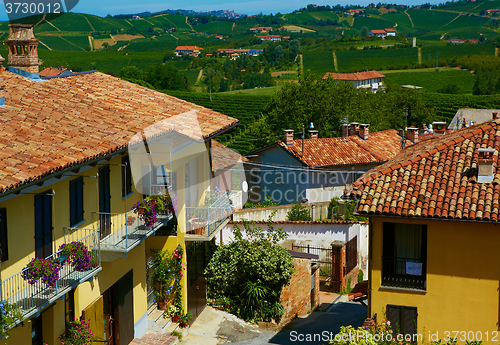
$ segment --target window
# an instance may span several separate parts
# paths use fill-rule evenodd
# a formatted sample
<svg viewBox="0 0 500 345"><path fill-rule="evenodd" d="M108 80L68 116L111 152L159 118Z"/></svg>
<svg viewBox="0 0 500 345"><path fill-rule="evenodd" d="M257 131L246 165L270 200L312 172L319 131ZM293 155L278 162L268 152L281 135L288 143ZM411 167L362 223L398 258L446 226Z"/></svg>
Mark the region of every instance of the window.
<svg viewBox="0 0 500 345"><path fill-rule="evenodd" d="M129 157L128 155L122 157L122 162L121 160L122 168L121 167L122 175L122 197L125 197L132 193L132 176L130 164Z"/></svg>
<svg viewBox="0 0 500 345"><path fill-rule="evenodd" d="M417 307L412 307L391 305L387 305L386 311L387 319L391 322L391 326L393 331L393 336L396 334L401 334L411 338L412 342L416 342L417 338L413 339L415 334L417 336Z"/></svg>
<svg viewBox="0 0 500 345"><path fill-rule="evenodd" d="M8 260L8 244L7 227L6 212L6 208L2 208L1 210L0 208L0 250L1 262L4 262Z"/></svg>
<svg viewBox="0 0 500 345"><path fill-rule="evenodd" d="M407 288L426 290L426 267L427 245L427 229L426 225L414 224L390 223L384 223L383 230L383 256L382 279L382 285L385 286Z"/></svg>
<svg viewBox="0 0 500 345"><path fill-rule="evenodd" d="M71 181L70 182L70 226L73 226L84 220L83 195L83 177L80 177Z"/></svg>
<svg viewBox="0 0 500 345"><path fill-rule="evenodd" d="M71 292L66 293L65 298L65 318L67 323L74 320L75 316L74 309L74 290L69 291Z"/></svg>

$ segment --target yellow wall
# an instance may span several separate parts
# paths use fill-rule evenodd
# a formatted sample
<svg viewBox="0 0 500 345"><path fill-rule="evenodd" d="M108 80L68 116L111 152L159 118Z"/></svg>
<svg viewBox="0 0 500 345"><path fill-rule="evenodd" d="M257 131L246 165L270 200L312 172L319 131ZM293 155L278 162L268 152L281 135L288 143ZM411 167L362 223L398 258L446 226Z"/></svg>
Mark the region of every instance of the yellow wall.
<svg viewBox="0 0 500 345"><path fill-rule="evenodd" d="M371 283L371 314L377 313L379 322L384 316L387 304L417 307L418 315L418 332L428 338L430 332L434 334L438 332L439 337L444 339L446 331L483 332L483 343L485 343L487 331L491 340L493 330L499 332L500 308L499 304L500 284L500 251L497 246L500 241L500 225L469 222L439 221L417 221L374 217L370 220L372 224ZM383 228L383 222L427 224L427 292L411 292L403 290L392 290L381 288L381 280ZM496 343L500 342L499 333Z"/></svg>

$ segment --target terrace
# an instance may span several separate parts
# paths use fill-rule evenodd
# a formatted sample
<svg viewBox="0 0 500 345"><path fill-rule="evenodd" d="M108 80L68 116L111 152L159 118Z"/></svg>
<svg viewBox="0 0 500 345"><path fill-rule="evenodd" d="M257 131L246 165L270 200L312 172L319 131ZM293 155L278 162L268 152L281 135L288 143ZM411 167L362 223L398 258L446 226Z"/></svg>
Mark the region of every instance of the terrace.
<svg viewBox="0 0 500 345"><path fill-rule="evenodd" d="M233 209L228 194L225 193L221 195L212 194L212 196L204 206L191 207L186 207L186 240L198 240L196 241L209 240L212 238L216 231L229 222L229 218L233 213Z"/></svg>
<svg viewBox="0 0 500 345"><path fill-rule="evenodd" d="M62 255L60 250L45 259L51 258L55 261L63 264L59 272L59 277L54 286L47 285L40 280L31 285L22 277L27 268L6 279L2 280L0 286L0 295L2 300L6 300L20 308L24 318L27 318L39 312L42 308L59 299L78 285L90 279L101 270L101 256L99 236L99 231L95 230L82 238L76 239L77 234L66 238L65 244L74 241L80 242L86 246L90 252L90 265L85 271L78 271L71 265L64 260L68 259Z"/></svg>

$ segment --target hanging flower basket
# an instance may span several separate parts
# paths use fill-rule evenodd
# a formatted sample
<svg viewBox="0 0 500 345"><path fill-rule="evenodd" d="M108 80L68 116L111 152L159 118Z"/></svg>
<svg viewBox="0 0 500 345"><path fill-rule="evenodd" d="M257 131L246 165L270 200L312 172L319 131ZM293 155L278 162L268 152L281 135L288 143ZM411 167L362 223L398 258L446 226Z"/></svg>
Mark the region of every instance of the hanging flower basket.
<svg viewBox="0 0 500 345"><path fill-rule="evenodd" d="M91 265L90 263L91 259L91 253L88 249L88 247L81 242L76 241L66 244L62 244L59 248L62 255L67 257L68 262L76 271L83 272L89 269Z"/></svg>
<svg viewBox="0 0 500 345"><path fill-rule="evenodd" d="M27 279L29 284L33 285L41 279L43 283L49 286L54 286L59 279L59 272L62 266L62 265L54 261L53 258L33 258L28 264L22 272L22 276L26 281Z"/></svg>

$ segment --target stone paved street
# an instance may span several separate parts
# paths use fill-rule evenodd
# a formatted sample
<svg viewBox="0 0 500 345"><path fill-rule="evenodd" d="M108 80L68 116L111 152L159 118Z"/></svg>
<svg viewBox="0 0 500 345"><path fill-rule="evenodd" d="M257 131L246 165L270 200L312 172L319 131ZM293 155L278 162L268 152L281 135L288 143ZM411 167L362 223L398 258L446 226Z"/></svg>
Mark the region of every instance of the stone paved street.
<svg viewBox="0 0 500 345"><path fill-rule="evenodd" d="M142 338L138 339L137 338L133 340L130 344L131 345L169 345L174 343L177 339L178 338L169 334L168 334L156 332L149 332L151 333L146 333Z"/></svg>

